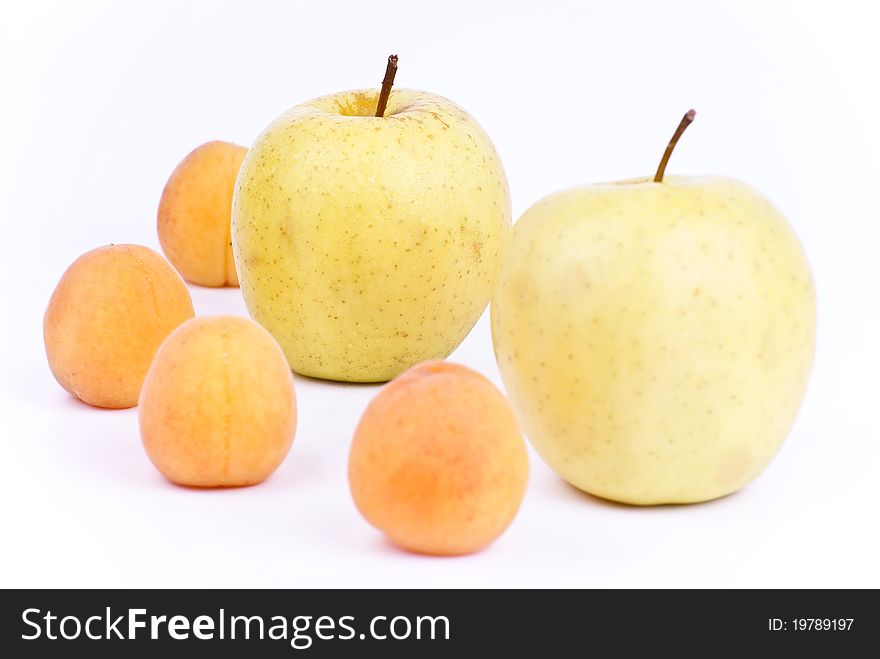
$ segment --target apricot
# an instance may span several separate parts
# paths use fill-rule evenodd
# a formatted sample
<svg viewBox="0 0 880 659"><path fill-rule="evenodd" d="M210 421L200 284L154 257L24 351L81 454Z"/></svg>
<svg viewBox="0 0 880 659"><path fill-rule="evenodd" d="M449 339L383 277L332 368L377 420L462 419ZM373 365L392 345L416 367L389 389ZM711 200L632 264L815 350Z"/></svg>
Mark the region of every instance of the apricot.
<svg viewBox="0 0 880 659"><path fill-rule="evenodd" d="M159 206L157 226L160 243L166 256L186 280L202 286L219 287L226 285L238 286L238 280L233 260L230 235L232 195L236 178L247 149L241 146L221 141L211 141L196 148L175 168L164 188Z"/></svg>
<svg viewBox="0 0 880 659"><path fill-rule="evenodd" d="M493 384L477 372L457 364L433 361L414 366L385 386L368 405L355 432L349 459L349 482L355 505L368 522L383 532L397 545L415 552L440 555L456 555L478 551L492 542L508 527L518 511L528 479L528 460L524 441L509 403Z"/></svg>
<svg viewBox="0 0 880 659"><path fill-rule="evenodd" d="M203 487L228 487L252 485L263 481L280 465L291 447L296 427L296 405L293 378L282 349L265 329L249 319L229 316L197 317L181 325L161 345L147 375L140 398L139 421L143 444L151 461L167 479L181 485Z"/></svg>
<svg viewBox="0 0 880 659"><path fill-rule="evenodd" d="M51 371L62 387L85 403L104 408L126 408L136 404L143 380L158 347L170 332L195 314L185 283L163 257L147 247L123 244L104 246L85 253L66 269L51 297L43 321L44 343Z"/></svg>

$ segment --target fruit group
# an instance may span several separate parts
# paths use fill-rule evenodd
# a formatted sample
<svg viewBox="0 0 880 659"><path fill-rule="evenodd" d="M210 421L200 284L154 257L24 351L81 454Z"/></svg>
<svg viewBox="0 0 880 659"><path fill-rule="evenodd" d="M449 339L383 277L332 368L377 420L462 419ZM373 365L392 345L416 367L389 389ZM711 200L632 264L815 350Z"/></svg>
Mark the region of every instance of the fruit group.
<svg viewBox="0 0 880 659"><path fill-rule="evenodd" d="M384 117L376 117L377 90L363 90L322 97L293 108L266 128L247 154L238 178L233 205L233 249L243 295L251 316L276 336L295 372L326 379L366 382L386 381L420 361L446 356L461 342L485 308L496 277L510 222L509 192L502 165L490 141L474 119L450 101L430 93L407 90L392 91Z"/></svg>
<svg viewBox="0 0 880 659"><path fill-rule="evenodd" d="M599 496L633 504L686 503L716 498L738 490L760 474L779 449L795 417L810 373L815 333L815 298L809 268L799 242L781 214L763 197L744 184L727 178L675 178L654 182L638 180L576 188L551 195L530 208L516 224L492 306L493 340L505 387L531 441L544 460L572 485Z"/></svg>
<svg viewBox="0 0 880 659"><path fill-rule="evenodd" d="M88 252L77 259L63 274L50 299L43 323L45 347L50 368L57 381L74 396L91 405L110 408L124 408L136 405L143 380L158 346L173 329L194 315L191 298L185 284L169 264L156 252L140 245L108 245Z"/></svg>
<svg viewBox="0 0 880 659"><path fill-rule="evenodd" d="M503 532L515 516L524 493L529 474L525 444L511 408L501 393L483 376L463 366L441 362L429 362L414 367L384 387L367 408L357 428L350 452L349 479L354 503L366 519L398 545L415 552L450 555L474 552L486 546Z"/></svg>
<svg viewBox="0 0 880 659"><path fill-rule="evenodd" d="M238 281L232 255L230 235L231 207L234 184L241 164L247 152L245 147L221 141L212 141L200 146L190 153L175 169L164 188L159 206L157 226L160 243L166 256L185 279L198 285L216 287L227 285L238 286Z"/></svg>
<svg viewBox="0 0 880 659"><path fill-rule="evenodd" d="M292 444L296 425L296 407L293 379L281 349L268 333L251 320L237 317L214 316L195 318L179 327L161 346L146 378L140 400L139 418L142 440L148 456L163 475L176 484L200 487L224 487L256 484L267 478L282 462Z"/></svg>

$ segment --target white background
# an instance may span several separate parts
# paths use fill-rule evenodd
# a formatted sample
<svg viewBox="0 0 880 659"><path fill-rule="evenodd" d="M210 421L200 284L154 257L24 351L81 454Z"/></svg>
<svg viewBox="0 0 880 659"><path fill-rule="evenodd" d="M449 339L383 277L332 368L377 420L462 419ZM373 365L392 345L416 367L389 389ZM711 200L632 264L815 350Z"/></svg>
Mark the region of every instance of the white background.
<svg viewBox="0 0 880 659"><path fill-rule="evenodd" d="M880 586L878 526L880 282L878 188L880 184L877 13L872 2L544 2L484 4L473 2L150 2L139 3L3 2L0 17L0 202L2 309L0 360L0 586ZM565 186L650 174L683 111L695 106L699 115L673 157L669 172L732 175L758 187L784 211L801 238L814 269L819 301L819 341L812 381L797 424L771 468L743 492L713 503L687 507L631 508L598 501L563 484L533 453L530 485L518 518L500 540L481 554L448 560L410 555L391 546L359 517L349 497L346 476L347 449L359 414L378 388L297 380L300 422L292 453L269 482L244 490L198 491L171 486L153 469L139 442L136 410L98 411L71 399L51 378L42 347L41 314L65 266L86 250L111 242L137 242L158 248L154 216L165 178L188 151L211 138L250 144L265 124L291 105L333 91L377 85L389 51L401 54L398 85L432 90L459 102L479 120L494 140L509 175L515 218L540 197ZM486 315L453 357L498 381ZM238 291L191 288L198 313L246 314Z"/></svg>

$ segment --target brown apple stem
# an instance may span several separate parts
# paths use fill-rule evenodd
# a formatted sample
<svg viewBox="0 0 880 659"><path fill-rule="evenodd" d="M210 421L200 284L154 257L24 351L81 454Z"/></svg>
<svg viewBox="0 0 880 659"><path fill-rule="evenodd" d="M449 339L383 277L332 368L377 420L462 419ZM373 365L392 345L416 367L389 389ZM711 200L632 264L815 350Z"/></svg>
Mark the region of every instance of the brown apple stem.
<svg viewBox="0 0 880 659"><path fill-rule="evenodd" d="M667 146L659 165L654 178L654 182L662 182L667 164L672 153L677 143L685 130L693 121L695 117L695 110L691 109L685 114Z"/></svg>
<svg viewBox="0 0 880 659"><path fill-rule="evenodd" d="M379 97L375 117L383 117L397 70L398 62L398 57L395 53L388 57L387 65Z"/></svg>

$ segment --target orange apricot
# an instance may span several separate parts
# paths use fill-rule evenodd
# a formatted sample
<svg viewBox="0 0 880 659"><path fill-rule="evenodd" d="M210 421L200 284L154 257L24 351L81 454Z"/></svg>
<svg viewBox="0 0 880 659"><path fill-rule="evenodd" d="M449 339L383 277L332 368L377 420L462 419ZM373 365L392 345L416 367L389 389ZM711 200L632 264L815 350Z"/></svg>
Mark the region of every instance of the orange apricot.
<svg viewBox="0 0 880 659"><path fill-rule="evenodd" d="M64 272L52 295L44 316L44 341L50 369L61 386L80 400L97 407L122 408L135 406L147 370L160 343L180 324L195 315L188 289L180 277L162 256L147 247L123 244L104 246L83 254Z"/></svg>
<svg viewBox="0 0 880 659"><path fill-rule="evenodd" d="M431 361L413 367L384 387L367 407L356 430L349 457L349 481L354 502L364 518L401 547L415 552L442 555L458 555L480 550L495 540L515 518L529 478L526 446L511 407L499 390L482 375L459 364Z"/></svg>
<svg viewBox="0 0 880 659"><path fill-rule="evenodd" d="M199 285L214 287L239 285L233 260L230 235L232 195L236 178L247 149L241 146L221 141L212 141L195 148L174 170L164 188L158 210L157 230L163 252L186 280Z"/></svg>
<svg viewBox="0 0 880 659"><path fill-rule="evenodd" d="M228 487L252 485L263 481L281 464L292 444L296 426L296 406L293 378L281 348L266 330L249 319L229 316L197 317L181 325L160 347L147 375L140 398L139 421L143 444L150 459L164 476L177 484L200 487Z"/></svg>

